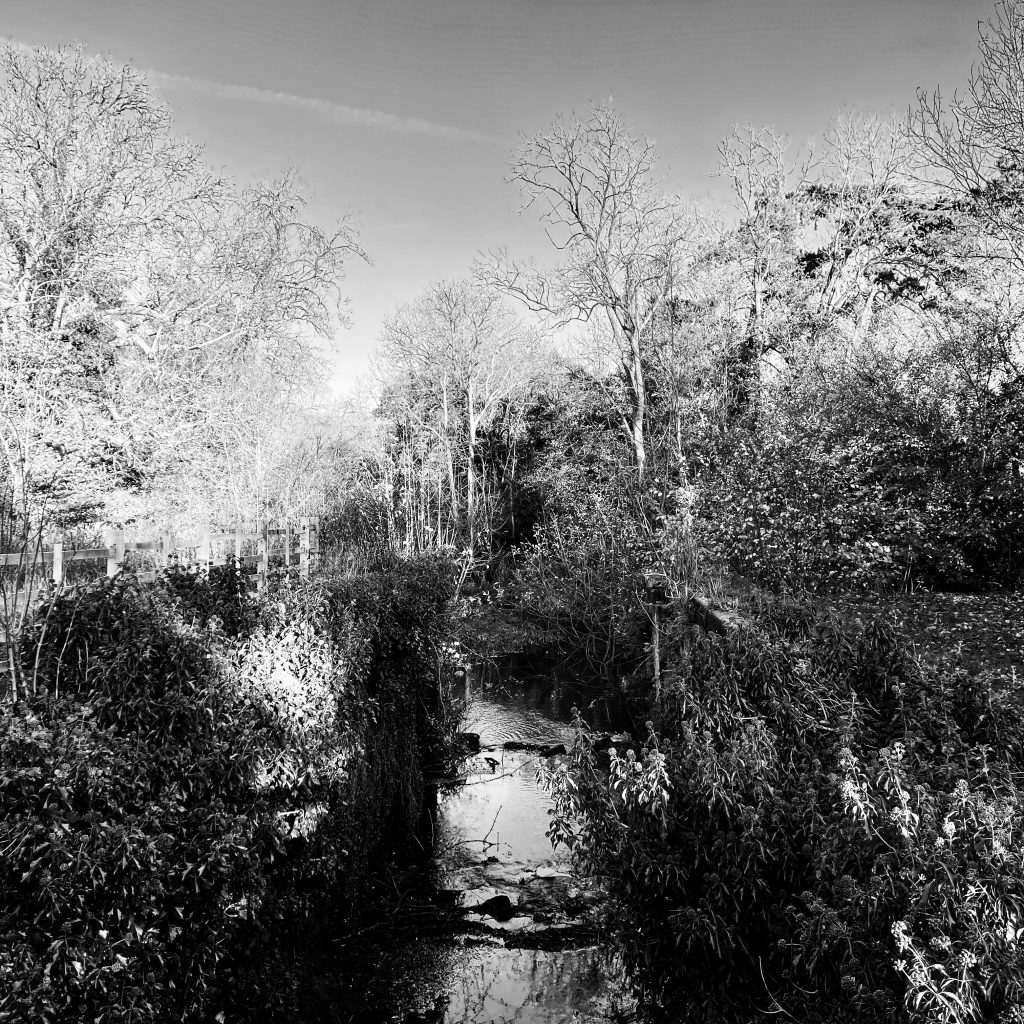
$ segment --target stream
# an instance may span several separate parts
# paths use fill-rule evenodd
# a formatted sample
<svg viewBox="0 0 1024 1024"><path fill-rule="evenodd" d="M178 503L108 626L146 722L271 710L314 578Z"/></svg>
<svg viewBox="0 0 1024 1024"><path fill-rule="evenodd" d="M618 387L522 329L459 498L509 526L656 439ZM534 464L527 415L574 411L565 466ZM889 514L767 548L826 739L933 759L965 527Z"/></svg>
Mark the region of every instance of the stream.
<svg viewBox="0 0 1024 1024"><path fill-rule="evenodd" d="M541 753L535 749L505 749L505 745L572 746L572 708L577 705L594 729L613 732L613 718L604 700L550 674L534 675L512 666L471 668L457 681L455 697L465 703L465 730L480 736L480 751L467 755L457 785L444 788L431 815L432 855L421 888L431 892L432 914L411 899L404 926L394 929L395 938L374 952L380 960L372 990L386 989L390 1021L414 1024L551 1024L632 1020L632 1007L624 986L601 946L597 916L602 894L573 876L565 849L553 850L546 836L551 800L536 779Z"/></svg>

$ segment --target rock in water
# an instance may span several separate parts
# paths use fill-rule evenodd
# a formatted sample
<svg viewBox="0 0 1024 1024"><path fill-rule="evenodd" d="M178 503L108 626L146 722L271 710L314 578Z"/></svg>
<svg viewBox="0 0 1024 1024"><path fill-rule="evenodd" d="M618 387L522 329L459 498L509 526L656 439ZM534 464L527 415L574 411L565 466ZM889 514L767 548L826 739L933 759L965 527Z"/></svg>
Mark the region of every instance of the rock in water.
<svg viewBox="0 0 1024 1024"><path fill-rule="evenodd" d="M549 879L559 877L572 877L569 872L561 871L556 868L548 866L540 866L535 871L535 877L542 879Z"/></svg>
<svg viewBox="0 0 1024 1024"><path fill-rule="evenodd" d="M530 751L538 749L540 745L538 744L521 741L512 740L504 742L503 746L504 750L512 752L521 751Z"/></svg>
<svg viewBox="0 0 1024 1024"><path fill-rule="evenodd" d="M474 907L468 909L478 914L489 916L498 921L507 921L514 915L515 909L508 895L497 895Z"/></svg>

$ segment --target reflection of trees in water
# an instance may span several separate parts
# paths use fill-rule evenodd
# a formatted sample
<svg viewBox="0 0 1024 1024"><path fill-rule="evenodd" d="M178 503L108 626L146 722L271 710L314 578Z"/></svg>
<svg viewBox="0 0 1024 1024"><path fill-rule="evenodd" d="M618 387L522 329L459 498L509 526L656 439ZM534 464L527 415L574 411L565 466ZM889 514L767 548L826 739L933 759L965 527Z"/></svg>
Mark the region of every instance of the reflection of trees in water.
<svg viewBox="0 0 1024 1024"><path fill-rule="evenodd" d="M621 709L610 702L606 687L570 677L561 677L552 669L531 668L514 662L484 662L470 666L465 674L453 686L451 696L461 702L471 717L478 717L483 709L484 726L490 726L502 734L488 737L491 742L510 739L528 740L552 737L552 728L564 727L572 721L574 708L580 708L588 722L596 729L610 729L622 718Z"/></svg>
<svg viewBox="0 0 1024 1024"><path fill-rule="evenodd" d="M365 969L360 976L360 984L353 992L351 1003L339 1019L346 1024L360 1022L399 1019L427 1024L440 1024L446 1019L447 995L440 994L433 1001L433 1009L428 1009L430 994L442 993L458 963L455 959L461 951L450 948L446 942L424 937L417 939L408 933L377 935L362 951ZM347 967L351 973L352 965L350 960Z"/></svg>
<svg viewBox="0 0 1024 1024"><path fill-rule="evenodd" d="M470 953L462 970L453 978L446 1024L476 1024L493 1021L497 1024L545 1024L567 1018L574 1012L595 1011L606 985L599 954L592 950L555 953L538 951L496 949Z"/></svg>
<svg viewBox="0 0 1024 1024"><path fill-rule="evenodd" d="M409 1024L560 1024L571 1021L583 1024L636 1019L628 1011L634 1008L619 962L610 963L599 950L534 951L491 947L453 946L428 940L397 945L378 960L378 971L366 991L367 1001L359 1007L347 1007L353 1014L343 1020L401 1020ZM387 1008L387 1014L366 1014L369 1007Z"/></svg>

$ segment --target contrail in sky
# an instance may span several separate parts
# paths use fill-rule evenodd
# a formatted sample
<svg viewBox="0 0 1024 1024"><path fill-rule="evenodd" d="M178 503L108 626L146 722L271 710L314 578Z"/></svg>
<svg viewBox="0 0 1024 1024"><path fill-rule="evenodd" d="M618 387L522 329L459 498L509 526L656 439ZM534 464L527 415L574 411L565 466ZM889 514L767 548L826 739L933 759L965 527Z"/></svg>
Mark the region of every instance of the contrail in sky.
<svg viewBox="0 0 1024 1024"><path fill-rule="evenodd" d="M375 109L354 107L322 99L255 87L234 84L147 69L139 69L151 83L169 89L180 89L206 96L229 100L237 100L299 111L335 124L481 144L505 146L507 141L486 134L412 117L405 117ZM31 54L34 48L31 44L9 38L7 42L25 54Z"/></svg>
<svg viewBox="0 0 1024 1024"><path fill-rule="evenodd" d="M237 100L302 111L323 120L343 125L452 140L504 146L503 140L484 134L419 118L404 117L375 109L354 107L318 98L149 70L144 73L153 84L171 89L178 88L220 99Z"/></svg>

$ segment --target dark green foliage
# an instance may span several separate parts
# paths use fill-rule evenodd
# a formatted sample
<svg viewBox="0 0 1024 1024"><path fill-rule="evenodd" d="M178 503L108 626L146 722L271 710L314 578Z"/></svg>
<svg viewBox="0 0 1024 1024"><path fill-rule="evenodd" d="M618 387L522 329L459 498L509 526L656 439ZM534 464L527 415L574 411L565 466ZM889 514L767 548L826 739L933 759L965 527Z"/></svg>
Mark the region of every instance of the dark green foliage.
<svg viewBox="0 0 1024 1024"><path fill-rule="evenodd" d="M883 488L867 485L844 447L829 447L820 434L798 427L788 434L738 435L730 446L721 475L705 492L699 526L704 547L734 572L763 585L792 590L815 586L833 588L868 588L900 582L906 570L908 536L895 551L892 526L899 516L881 501Z"/></svg>
<svg viewBox="0 0 1024 1024"><path fill-rule="evenodd" d="M662 554L648 525L612 498L578 493L573 504L538 528L535 541L523 548L516 589L525 615L544 629L551 643L570 659L579 662L596 675L616 681L619 675L633 671L644 659L644 644L649 634L649 620L642 606L642 573L659 565Z"/></svg>
<svg viewBox="0 0 1024 1024"><path fill-rule="evenodd" d="M527 411L525 440L521 446L519 480L513 498L513 508L519 523L517 530L520 537L532 540L544 519L574 513L588 494L612 495L628 487L628 473L623 473L623 467L629 464L630 453L628 440L615 409L614 394L623 386L616 380L600 381L578 367L568 367L535 401Z"/></svg>
<svg viewBox="0 0 1024 1024"><path fill-rule="evenodd" d="M233 564L212 567L205 573L193 568L172 567L163 574L162 581L170 597L177 603L177 613L183 620L203 629L211 626L231 638L250 634L257 626L263 605L253 600L248 592L248 583L239 567Z"/></svg>
<svg viewBox="0 0 1024 1024"><path fill-rule="evenodd" d="M582 730L571 764L552 776L558 803L551 836L572 845L583 862L612 880L621 945L645 1007L658 1019L744 1022L769 1011L804 1021L1007 1020L1024 998L1024 957L1016 939L1024 926L1024 808L1018 783L1024 748L1024 692L1014 677L972 676L955 665L923 667L884 621L844 631L834 623L784 615L774 626L731 639L696 637L672 668L662 706L641 751L613 752L608 774L601 770Z"/></svg>
<svg viewBox="0 0 1024 1024"><path fill-rule="evenodd" d="M408 835L419 813L421 759L437 757L437 645L453 573L439 564L413 564L373 578L275 585L258 601L239 591L233 571L170 574L154 587L142 587L125 576L61 598L29 639L39 697L4 709L0 737L0 977L0 1019L133 1021L206 1020L231 1004L235 1018L289 1017L295 999L288 964L297 935L343 912L360 891L371 857L391 840Z"/></svg>
<svg viewBox="0 0 1024 1024"><path fill-rule="evenodd" d="M257 708L230 688L227 675L217 670L202 633L174 616L163 593L120 579L58 602L39 641L39 680L46 694L30 706L6 707L2 777L4 868L3 928L14 985L3 1008L32 1019L162 1020L170 1016L194 1016L205 1003L213 977L246 899L255 892L259 863L270 856L270 809L252 782L264 745Z"/></svg>
<svg viewBox="0 0 1024 1024"><path fill-rule="evenodd" d="M898 382L879 370L869 381L852 379L827 416L815 411L808 395L754 433L739 432L718 447L719 471L704 478L700 528L704 545L729 568L764 586L786 589L870 590L880 588L1015 586L1020 582L1024 555L1024 482L1019 465L1024 436L1019 379L1008 380L997 387L948 384L948 392L961 391L952 400L935 379Z"/></svg>
<svg viewBox="0 0 1024 1024"><path fill-rule="evenodd" d="M931 660L947 657L954 651L958 660L970 671L994 669L1004 674L1015 672L1024 676L1024 592L948 593L918 591L912 594L866 595L838 597L834 602L837 612L847 618L884 616L912 641L915 655Z"/></svg>

